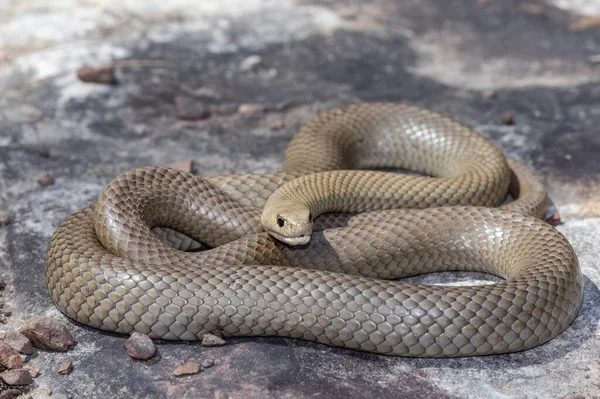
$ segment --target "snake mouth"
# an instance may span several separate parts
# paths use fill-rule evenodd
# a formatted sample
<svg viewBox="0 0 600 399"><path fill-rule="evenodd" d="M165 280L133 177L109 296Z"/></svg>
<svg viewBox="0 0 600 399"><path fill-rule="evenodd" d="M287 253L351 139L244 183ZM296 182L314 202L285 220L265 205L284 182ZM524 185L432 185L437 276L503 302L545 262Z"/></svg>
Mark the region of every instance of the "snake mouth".
<svg viewBox="0 0 600 399"><path fill-rule="evenodd" d="M296 246L308 244L310 240L310 235L301 235L297 237L287 237L280 234L274 231L270 230L268 230L268 232L271 236L279 241L280 241L291 246Z"/></svg>

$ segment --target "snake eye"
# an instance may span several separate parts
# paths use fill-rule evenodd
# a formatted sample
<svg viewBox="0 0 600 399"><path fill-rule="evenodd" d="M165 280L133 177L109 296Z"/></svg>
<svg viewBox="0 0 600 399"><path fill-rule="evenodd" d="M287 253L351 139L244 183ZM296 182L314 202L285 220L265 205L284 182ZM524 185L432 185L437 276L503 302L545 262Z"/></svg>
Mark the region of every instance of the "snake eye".
<svg viewBox="0 0 600 399"><path fill-rule="evenodd" d="M281 217L277 217L277 223L279 227L283 227L285 223L285 220Z"/></svg>

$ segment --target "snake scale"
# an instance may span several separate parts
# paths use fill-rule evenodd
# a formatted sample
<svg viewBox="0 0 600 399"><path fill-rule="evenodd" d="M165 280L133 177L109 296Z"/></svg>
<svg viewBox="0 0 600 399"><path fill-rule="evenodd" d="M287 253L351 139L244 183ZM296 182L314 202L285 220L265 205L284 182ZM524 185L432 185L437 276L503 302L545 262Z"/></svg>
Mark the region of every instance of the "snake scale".
<svg viewBox="0 0 600 399"><path fill-rule="evenodd" d="M273 173L200 177L165 167L147 167L126 172L109 183L96 202L67 218L51 237L46 260L46 278L53 301L64 314L81 323L104 330L125 333L140 332L155 338L174 340L200 340L205 332L231 336L274 336L298 338L334 346L391 355L422 357L448 357L507 353L535 347L560 334L575 319L582 304L583 281L575 252L562 234L541 220L547 206L544 188L524 167L506 158L496 146L467 127L446 116L406 104L368 103L326 111L302 127L287 148L282 171ZM502 277L499 282L474 286L426 285L397 280L422 273L454 270L481 271ZM196 252L182 252L163 242L151 229L164 226L193 238L212 249ZM418 175L373 170L383 168L402 168L422 173ZM509 190L518 198L498 208Z"/></svg>

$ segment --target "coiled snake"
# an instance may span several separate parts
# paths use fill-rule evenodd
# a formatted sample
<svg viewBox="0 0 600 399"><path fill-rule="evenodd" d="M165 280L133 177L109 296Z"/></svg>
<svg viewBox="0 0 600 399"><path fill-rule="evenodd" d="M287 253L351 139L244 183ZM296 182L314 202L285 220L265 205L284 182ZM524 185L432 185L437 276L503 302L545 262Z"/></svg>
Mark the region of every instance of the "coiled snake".
<svg viewBox="0 0 600 399"><path fill-rule="evenodd" d="M202 178L162 166L128 171L110 182L96 203L67 218L51 237L46 260L46 278L53 301L68 317L95 328L123 333L140 332L155 338L196 341L208 332L231 336L285 336L382 354L429 357L495 354L524 350L546 342L561 333L576 318L582 302L583 281L575 253L565 237L540 219L547 207L545 190L530 173L513 161L507 162L499 149L467 127L447 117L411 105L376 103L350 106L325 112L301 128L288 147L281 172L252 175L227 175ZM401 277L446 270L482 271L502 277L504 281L476 286L427 285L396 281ZM165 226L215 248L199 252L182 252L162 242L151 228ZM356 169L405 168L429 175L423 176ZM509 188L519 199L496 209L505 197Z"/></svg>

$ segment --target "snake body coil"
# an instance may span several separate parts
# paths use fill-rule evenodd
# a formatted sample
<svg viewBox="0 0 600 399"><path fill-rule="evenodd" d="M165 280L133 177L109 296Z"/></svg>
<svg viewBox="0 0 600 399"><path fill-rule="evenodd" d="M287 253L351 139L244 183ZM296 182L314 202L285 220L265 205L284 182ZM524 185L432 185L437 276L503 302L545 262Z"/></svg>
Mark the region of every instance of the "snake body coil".
<svg viewBox="0 0 600 399"><path fill-rule="evenodd" d="M555 337L573 321L581 307L583 283L576 256L566 239L556 230L539 219L547 206L544 188L520 164L506 160L498 148L468 128L444 116L412 106L397 104L364 104L326 112L302 128L289 146L282 172L257 175L233 175L202 178L168 168L143 168L124 173L109 184L96 203L67 218L52 236L47 254L46 275L52 299L62 312L85 325L122 333L141 332L158 339L199 340L207 331L230 336L285 336L378 353L409 356L465 356L512 352L531 348ZM441 286L394 281L401 277L446 270L484 271L505 278L501 282L477 286ZM169 227L214 248L200 252L181 252L165 244L151 231L155 227ZM412 169L437 178L350 169L386 167ZM509 188L519 199L500 208L488 208L500 204ZM389 209L406 207L430 209Z"/></svg>

